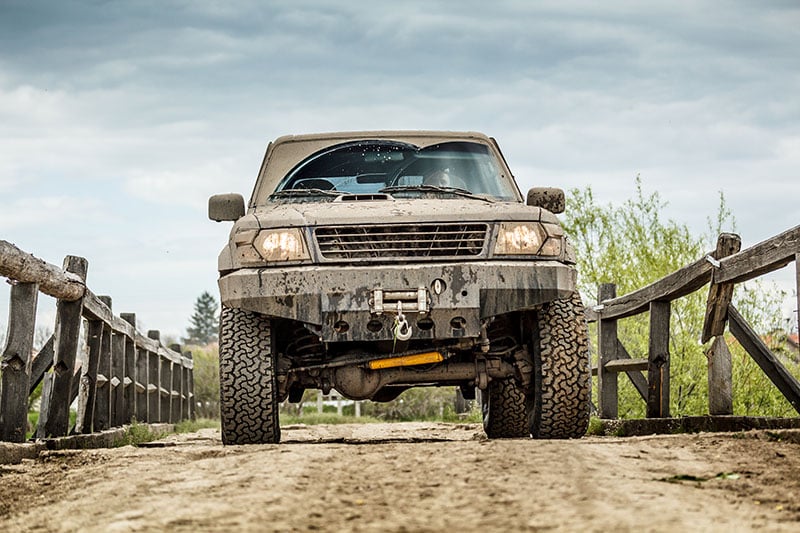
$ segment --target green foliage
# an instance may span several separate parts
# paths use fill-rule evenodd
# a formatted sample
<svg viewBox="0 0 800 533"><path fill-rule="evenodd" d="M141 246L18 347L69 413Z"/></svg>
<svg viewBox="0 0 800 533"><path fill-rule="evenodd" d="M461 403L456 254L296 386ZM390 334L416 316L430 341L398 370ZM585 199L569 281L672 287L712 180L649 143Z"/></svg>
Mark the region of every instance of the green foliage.
<svg viewBox="0 0 800 533"><path fill-rule="evenodd" d="M575 247L578 260L579 288L587 305L597 302L597 284L616 283L618 296L645 286L699 259L715 248L717 235L724 231L733 231L735 223L722 194L716 215L708 218L709 232L706 236L695 236L685 224L663 219L661 215L666 204L657 192L645 194L641 180L637 175L634 196L619 205L598 205L590 188L570 191L567 197L567 208L563 223ZM701 289L672 303L670 329L671 381L671 412L673 416L707 414L707 361L704 348L700 342L708 290ZM729 342L734 353L734 409L736 414L787 415L788 403L737 344ZM780 303L784 295L773 287L758 283L736 288L734 302L748 321L762 334L781 329ZM632 358L647 358L648 349L649 315L645 313L618 322L618 336ZM645 416L645 404L624 373L619 379L619 417L638 418ZM592 345L596 346L596 327L592 325Z"/></svg>
<svg viewBox="0 0 800 533"><path fill-rule="evenodd" d="M604 436L605 432L602 421L598 417L592 416L590 420L586 435L591 436Z"/></svg>
<svg viewBox="0 0 800 533"><path fill-rule="evenodd" d="M190 345L185 348L192 352L194 368L193 372L196 413L197 418L219 419L219 347L217 343L212 343L205 346Z"/></svg>
<svg viewBox="0 0 800 533"><path fill-rule="evenodd" d="M190 325L187 329L187 337L183 340L188 344L204 345L216 341L218 328L218 304L216 300L210 293L206 291L201 294L197 299L194 306L194 312L190 319Z"/></svg>

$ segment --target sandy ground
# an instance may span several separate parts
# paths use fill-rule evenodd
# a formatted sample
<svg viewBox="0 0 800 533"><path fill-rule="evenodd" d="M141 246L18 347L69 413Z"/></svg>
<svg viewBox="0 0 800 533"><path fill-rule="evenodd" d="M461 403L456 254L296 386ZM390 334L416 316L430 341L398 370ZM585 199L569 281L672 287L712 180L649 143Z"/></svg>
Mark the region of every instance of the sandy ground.
<svg viewBox="0 0 800 533"><path fill-rule="evenodd" d="M800 431L681 435L621 438L591 437L573 441L487 440L478 426L430 423L292 427L284 428L284 444L223 448L216 430L167 437L157 447L53 452L18 465L0 465L0 531L310 531L752 531L800 531Z"/></svg>

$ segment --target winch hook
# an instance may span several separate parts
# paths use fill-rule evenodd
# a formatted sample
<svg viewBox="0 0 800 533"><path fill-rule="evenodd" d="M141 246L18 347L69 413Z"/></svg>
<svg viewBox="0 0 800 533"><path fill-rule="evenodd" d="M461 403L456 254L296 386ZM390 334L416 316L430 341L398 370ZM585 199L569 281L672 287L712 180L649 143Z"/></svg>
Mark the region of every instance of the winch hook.
<svg viewBox="0 0 800 533"><path fill-rule="evenodd" d="M405 341L410 339L412 335L412 329L405 316L402 311L402 303L398 301L397 315L395 319L394 329L393 332L396 340Z"/></svg>

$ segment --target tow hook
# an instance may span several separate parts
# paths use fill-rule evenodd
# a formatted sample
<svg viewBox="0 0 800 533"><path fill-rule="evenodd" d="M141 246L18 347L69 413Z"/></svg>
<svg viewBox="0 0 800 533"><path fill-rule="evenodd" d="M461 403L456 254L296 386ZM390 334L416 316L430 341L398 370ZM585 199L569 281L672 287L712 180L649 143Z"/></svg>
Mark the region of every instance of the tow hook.
<svg viewBox="0 0 800 533"><path fill-rule="evenodd" d="M405 316L402 311L402 302L398 301L397 306L397 314L395 318L393 330L395 338L400 341L406 341L410 339L412 335L412 329Z"/></svg>

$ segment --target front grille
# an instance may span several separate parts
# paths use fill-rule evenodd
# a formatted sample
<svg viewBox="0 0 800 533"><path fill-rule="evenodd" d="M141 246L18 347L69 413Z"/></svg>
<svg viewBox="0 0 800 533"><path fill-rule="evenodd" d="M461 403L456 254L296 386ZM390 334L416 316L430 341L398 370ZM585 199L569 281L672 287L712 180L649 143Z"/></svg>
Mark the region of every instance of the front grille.
<svg viewBox="0 0 800 533"><path fill-rule="evenodd" d="M397 225L357 227L353 226L324 227L315 229L314 233L321 256L327 260L437 258L474 257L481 255L487 236L488 226L484 224L426 224L424 225Z"/></svg>

